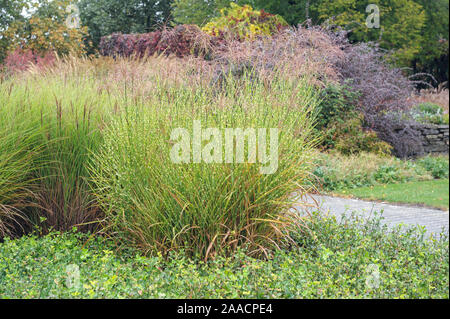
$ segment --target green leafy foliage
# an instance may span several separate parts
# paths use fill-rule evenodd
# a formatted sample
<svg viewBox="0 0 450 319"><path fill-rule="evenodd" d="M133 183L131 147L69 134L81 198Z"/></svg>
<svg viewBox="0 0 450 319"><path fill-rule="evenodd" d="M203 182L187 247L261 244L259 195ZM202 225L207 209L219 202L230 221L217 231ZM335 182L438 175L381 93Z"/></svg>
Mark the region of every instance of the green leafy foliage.
<svg viewBox="0 0 450 319"><path fill-rule="evenodd" d="M203 25L202 30L211 35L223 38L244 40L247 39L253 39L257 36L269 36L287 26L286 22L282 17L268 13L263 10L255 10L249 5L240 6L232 2L231 1L230 7L224 8L220 10L221 15L218 17L213 19L204 26Z"/></svg>
<svg viewBox="0 0 450 319"><path fill-rule="evenodd" d="M364 116L357 111L357 106L359 94L354 92L351 88L351 84L345 82L341 85L331 83L321 90L321 101L317 109L316 122L316 129L322 136L321 147L326 150L329 149L335 149L345 155L354 154L361 152L372 152L378 154L390 154L391 149L390 145L378 139L377 134L373 131L364 128Z"/></svg>
<svg viewBox="0 0 450 319"><path fill-rule="evenodd" d="M394 56L401 65L408 65L420 50L421 38L420 34L425 22L425 14L423 8L412 0L385 0L367 1L345 0L324 0L319 3L317 8L320 20L325 20L333 17L333 23L351 30L350 39L354 41L375 41L379 39L381 47L389 50L396 49ZM373 4L378 5L380 12L380 28L368 28L366 25L367 14L365 10L368 4Z"/></svg>
<svg viewBox="0 0 450 319"><path fill-rule="evenodd" d="M411 112L414 119L419 122L425 124L448 124L448 115L444 114L444 111L442 107L436 104L428 102L424 102L417 105L412 108Z"/></svg>
<svg viewBox="0 0 450 319"><path fill-rule="evenodd" d="M201 0L174 0L172 7L172 11L175 22L181 24L195 24L201 26L220 14L220 9L227 7L231 3L235 3L241 6L245 5L249 5L258 10L262 9L268 12L282 16L290 25L296 25L303 22L308 18L314 18L314 21L317 21L316 12L313 6L320 1L314 0L292 0L288 1L270 0L211 0L207 1Z"/></svg>
<svg viewBox="0 0 450 319"><path fill-rule="evenodd" d="M449 46L449 0L436 0L432 1L424 0L415 0L415 2L421 5L424 9L426 18L424 26L421 31L421 39L420 52L414 58L412 62L413 72L423 72L432 74L438 83L442 83L448 80L448 74L449 66L448 62Z"/></svg>
<svg viewBox="0 0 450 319"><path fill-rule="evenodd" d="M314 7L322 0L292 0L288 1L270 0L253 0L252 2L255 8L262 9L272 13L277 14L281 16L291 25L295 25L303 23L310 18L314 23L317 23L317 11Z"/></svg>
<svg viewBox="0 0 450 319"><path fill-rule="evenodd" d="M97 237L72 233L53 233L45 237L26 236L16 240L6 239L4 243L0 243L0 297L5 298L449 298L448 238L444 236L437 240L424 239L422 230L416 228L408 231L397 229L389 231L386 226L382 226L378 217L369 222L356 215L339 220L314 217L308 225L312 233L310 237L293 233L301 248L289 251L279 251L269 260L252 259L241 249L229 258L218 257L205 263L196 259L188 259L182 254L171 254L165 260L161 256L145 257L134 251L117 252L113 242ZM376 286L366 285L371 276L376 276Z"/></svg>
<svg viewBox="0 0 450 319"><path fill-rule="evenodd" d="M359 95L351 90L351 83L345 83L342 85L331 83L321 90L321 102L317 111L316 126L319 130L325 128L332 122L345 120L349 114L355 111L357 102Z"/></svg>
<svg viewBox="0 0 450 319"><path fill-rule="evenodd" d="M364 128L364 119L363 115L355 112L352 112L353 118L348 118L344 121L335 122L328 126L324 132L330 139L334 149L345 155L357 154L361 152L368 152L380 155L390 155L393 147L389 144L379 139L376 132L370 129Z"/></svg>
<svg viewBox="0 0 450 319"><path fill-rule="evenodd" d="M416 160L402 160L390 157L381 156L371 153L361 153L357 155L346 156L338 153L322 153L317 155L316 166L314 173L322 184L324 190L328 191L349 189L366 186L414 181L430 180L434 178L447 178L449 169L448 162L448 156L429 156Z"/></svg>
<svg viewBox="0 0 450 319"><path fill-rule="evenodd" d="M178 24L193 24L201 26L208 22L213 18L218 16L220 13L220 9L227 7L231 1L241 5L248 2L244 0L242 1L218 0L209 1L199 0L174 0L172 4L172 11L174 22Z"/></svg>
<svg viewBox="0 0 450 319"><path fill-rule="evenodd" d="M433 177L438 179L443 178L448 178L449 176L449 161L448 157L444 156L433 156L429 155L424 157L417 160L416 163L424 168L431 173Z"/></svg>

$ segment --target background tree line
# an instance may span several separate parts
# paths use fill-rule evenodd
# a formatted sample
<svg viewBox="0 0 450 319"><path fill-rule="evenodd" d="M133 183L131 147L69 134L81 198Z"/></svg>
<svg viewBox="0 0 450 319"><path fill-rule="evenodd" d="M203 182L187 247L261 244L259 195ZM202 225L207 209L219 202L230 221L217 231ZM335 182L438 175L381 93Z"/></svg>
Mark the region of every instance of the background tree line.
<svg viewBox="0 0 450 319"><path fill-rule="evenodd" d="M219 14L219 9L229 6L230 0L79 0L75 1L63 0L0 0L0 62L10 49L25 44L35 50L53 49L59 52L73 51L80 46L89 53L95 53L101 37L115 32L130 33L143 33L152 31L164 25L185 24L203 25ZM411 73L430 73L436 78L435 84L448 81L449 25L449 0L255 0L234 0L238 5L248 4L258 9L282 16L290 25L304 24L307 20L312 26L325 23L338 25L349 31L349 37L352 42L378 42L381 48L390 51L397 65L410 68ZM76 31L66 27L64 23L67 15L64 8L71 2L79 7L82 27ZM381 15L380 28L367 29L365 22L367 15L366 8L369 3L379 5Z"/></svg>

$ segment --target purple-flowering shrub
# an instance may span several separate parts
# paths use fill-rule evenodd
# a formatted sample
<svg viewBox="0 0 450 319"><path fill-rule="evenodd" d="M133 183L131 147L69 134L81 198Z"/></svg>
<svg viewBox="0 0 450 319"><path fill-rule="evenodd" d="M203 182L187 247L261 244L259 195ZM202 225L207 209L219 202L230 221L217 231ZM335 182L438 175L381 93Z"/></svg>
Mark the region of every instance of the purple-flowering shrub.
<svg viewBox="0 0 450 319"><path fill-rule="evenodd" d="M410 126L415 122L408 112L414 102L411 98L414 88L415 82L406 77L403 70L391 66L384 58L384 53L374 45L365 43L359 44L349 44L346 32L340 29L319 26L307 28L300 26L283 30L271 37L260 37L252 41L226 40L205 34L197 26L181 25L173 28L140 35L124 35L116 34L102 38L100 49L102 54L112 56L129 56L134 55L140 57L156 53L173 54L179 57L196 56L207 58L216 71L212 83L221 84L228 73L238 77L247 72L264 80L269 80L275 75L292 78L308 76L319 89L324 89L332 83L348 86L353 93L359 96L353 109L362 114L364 129L374 131L379 138L393 146L393 153L401 158L422 154L423 150L417 134Z"/></svg>
<svg viewBox="0 0 450 319"><path fill-rule="evenodd" d="M29 50L16 49L16 50L9 52L4 61L3 60L3 65L0 65L0 71L3 69L7 73L13 73L27 70L33 65L39 69L43 69L52 65L53 65L56 59L56 54L53 52L47 52L43 54L39 54Z"/></svg>
<svg viewBox="0 0 450 319"><path fill-rule="evenodd" d="M212 47L215 43L219 43L219 40L212 37L201 31L197 26L191 25L180 25L173 28L166 28L162 30L143 34L123 34L117 33L103 37L100 42L99 49L102 55L115 57L119 56L126 57L132 56L141 57L153 55L155 53L168 55L173 54L180 58L191 55L199 56L203 56L209 53Z"/></svg>
<svg viewBox="0 0 450 319"><path fill-rule="evenodd" d="M414 88L414 82L408 79L401 69L390 66L383 58L383 54L377 47L363 43L355 45L346 44L344 49L345 58L338 61L336 65L342 79L351 79L350 87L359 94L358 108L364 116L365 126L376 131L379 137L393 146L393 153L400 157L407 157L421 154L423 151L418 134L410 127L414 122L409 113L411 102L410 98Z"/></svg>

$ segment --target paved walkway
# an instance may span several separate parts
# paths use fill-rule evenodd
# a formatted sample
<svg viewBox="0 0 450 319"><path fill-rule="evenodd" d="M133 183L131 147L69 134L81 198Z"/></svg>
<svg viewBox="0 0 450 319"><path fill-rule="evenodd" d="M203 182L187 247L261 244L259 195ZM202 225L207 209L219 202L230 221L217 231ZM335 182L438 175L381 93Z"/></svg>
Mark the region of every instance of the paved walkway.
<svg viewBox="0 0 450 319"><path fill-rule="evenodd" d="M399 224L412 225L420 225L425 226L428 234L439 234L443 229L448 235L449 231L449 212L440 210L420 207L415 207L395 205L390 204L343 198L326 196L313 195L313 198L318 202L321 212L331 214L338 217L344 214L348 214L352 212L362 213L368 217L372 217L374 212L379 212L383 211L382 215L384 218L383 222L390 226L395 226ZM313 199L308 199L308 202L313 203Z"/></svg>

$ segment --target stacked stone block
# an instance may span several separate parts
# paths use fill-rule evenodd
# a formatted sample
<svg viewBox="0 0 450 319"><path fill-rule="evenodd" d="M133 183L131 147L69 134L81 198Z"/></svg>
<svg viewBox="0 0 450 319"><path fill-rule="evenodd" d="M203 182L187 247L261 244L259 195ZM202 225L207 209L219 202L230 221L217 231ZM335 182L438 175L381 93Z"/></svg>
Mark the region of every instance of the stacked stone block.
<svg viewBox="0 0 450 319"><path fill-rule="evenodd" d="M412 126L420 134L422 141L422 145L425 153L449 153L449 125L439 125L423 124Z"/></svg>

